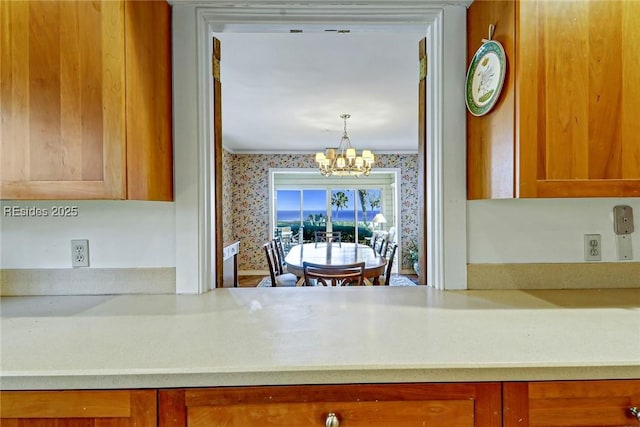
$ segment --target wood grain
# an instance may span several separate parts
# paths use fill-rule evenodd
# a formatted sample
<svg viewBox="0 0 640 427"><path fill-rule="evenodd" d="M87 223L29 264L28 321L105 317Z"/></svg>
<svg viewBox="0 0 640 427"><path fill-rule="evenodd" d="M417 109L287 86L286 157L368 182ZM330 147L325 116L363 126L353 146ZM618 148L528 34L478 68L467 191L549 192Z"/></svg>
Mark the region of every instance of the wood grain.
<svg viewBox="0 0 640 427"><path fill-rule="evenodd" d="M158 390L158 427L173 427L186 426L187 420L185 398L185 390L181 389L171 389L167 390Z"/></svg>
<svg viewBox="0 0 640 427"><path fill-rule="evenodd" d="M453 383L449 384L381 384L298 386L228 387L160 391L161 411L161 426L228 425L288 425L292 426L323 425L327 413L331 411L337 412L342 424L355 426L362 425L423 425L440 426L471 425L496 427L501 426L500 412L501 394L499 383ZM171 409L162 409L162 402L168 402Z"/></svg>
<svg viewBox="0 0 640 427"><path fill-rule="evenodd" d="M441 400L404 402L391 401L379 402L329 402L257 404L243 404L224 406L194 407L188 410L188 427L235 426L240 427L263 426L279 426L302 427L324 425L328 413L334 413L342 424L354 427L386 426L405 427L424 425L435 427L474 427L473 400Z"/></svg>
<svg viewBox="0 0 640 427"><path fill-rule="evenodd" d="M495 24L494 39L502 43L507 59L507 68L502 92L495 106L487 115L476 117L467 111L467 196L469 200L489 198L514 198L514 126L514 101L515 97L514 84L515 73L511 69L515 60L514 44L515 40L515 3L511 1L500 1L480 0L472 3L468 10L467 19L467 64L470 64L475 53L482 43L482 39L488 37L489 24Z"/></svg>
<svg viewBox="0 0 640 427"><path fill-rule="evenodd" d="M516 6L516 53L515 68L516 77L515 96L517 100L515 108L515 143L516 147L515 186L515 197L537 197L537 180L538 176L544 168L544 150L538 150L546 145L545 134L538 135L539 109L543 109L544 105L540 100L538 93L544 86L545 80L543 75L538 78L538 71L540 59L537 54L537 46L540 36L538 30L540 24L537 19L540 2L534 1L517 1ZM532 134L537 138L537 143L530 143L533 139ZM531 19L520 19L521 16L529 16ZM527 104L519 101L524 99L528 100Z"/></svg>
<svg viewBox="0 0 640 427"><path fill-rule="evenodd" d="M530 425L528 417L529 411L528 402L529 404L528 387L528 382L505 382L503 385L502 397L503 417L503 427L522 427Z"/></svg>
<svg viewBox="0 0 640 427"><path fill-rule="evenodd" d="M533 197L601 197L634 196L640 193L640 161L628 167L627 159L633 159L640 146L640 140L625 130L628 125L628 114L640 117L640 100L623 103L623 97L629 80L636 78L625 72L625 62L637 57L637 48L622 44L625 37L632 38L640 31L639 21L632 17L640 5L620 2L520 2L522 26L537 24L536 30L526 26L521 32L523 42L519 49L537 57L530 71L522 70L526 82L534 80L538 82L537 103L521 104L521 110L537 107L537 125L520 134L520 146L536 145L537 167L534 190L527 194ZM537 32L537 36L527 44L524 40L526 31ZM534 182L531 175L527 182ZM631 24L628 28L624 22Z"/></svg>
<svg viewBox="0 0 640 427"><path fill-rule="evenodd" d="M0 126L0 197L4 199L116 199L173 200L171 84L171 7L164 1L78 1L1 2L0 6L1 38L0 75L2 79L0 90L1 121Z"/></svg>
<svg viewBox="0 0 640 427"><path fill-rule="evenodd" d="M3 23L1 60L2 86L1 90L2 120L0 127L2 162L0 192L3 199L58 198L125 198L124 151L124 94L123 11L122 3L113 1L95 2L72 1L66 2L28 2L2 2L0 19ZM46 189L43 193L31 193L33 187ZM67 186L68 181L80 184Z"/></svg>
<svg viewBox="0 0 640 427"><path fill-rule="evenodd" d="M25 143L30 140L29 131L29 56L23 53L29 51L29 9L25 3L19 4L15 2L2 1L0 5L0 66L0 175L3 181L8 178L17 181L24 181L28 179L29 144ZM20 141L21 143L9 143L12 141Z"/></svg>
<svg viewBox="0 0 640 427"><path fill-rule="evenodd" d="M213 139L212 143L214 148L213 152L214 174L214 190L215 228L214 232L215 248L215 287L224 287L224 281L223 254L224 242L223 192L223 158L222 135L222 85L220 79L212 76L213 84ZM212 54L219 62L221 59L221 45L219 39L214 37L212 41Z"/></svg>
<svg viewBox="0 0 640 427"><path fill-rule="evenodd" d="M504 383L505 419L504 427L527 426L546 426L550 427L561 426L575 427L584 426L606 426L610 427L634 425L635 421L628 409L640 400L640 380L608 380L604 381L569 381L514 383Z"/></svg>
<svg viewBox="0 0 640 427"><path fill-rule="evenodd" d="M622 157L621 178L633 180L639 184L635 187L640 187L640 85L638 85L637 74L640 69L640 56L637 51L640 44L640 4L633 0L626 0L621 2L622 10L621 40L622 52L631 52L622 57L622 73L621 126L622 150L624 154Z"/></svg>
<svg viewBox="0 0 640 427"><path fill-rule="evenodd" d="M0 418L2 426L30 427L157 427L157 392L153 390L128 390L84 391L69 390L65 391L0 391Z"/></svg>
<svg viewBox="0 0 640 427"><path fill-rule="evenodd" d="M172 99L171 36L171 6L165 1L125 1L126 82L127 199L173 201Z"/></svg>
<svg viewBox="0 0 640 427"><path fill-rule="evenodd" d="M0 395L1 402L0 413L0 418L25 418L27 415L32 418L74 418L129 417L131 413L130 393L126 391L61 391L57 392L45 391L29 391L11 392L3 391Z"/></svg>
<svg viewBox="0 0 640 427"><path fill-rule="evenodd" d="M593 2L588 11L588 67L582 67L589 71L588 82L589 95L588 104L588 140L587 165L588 175L585 179L622 179L622 119L621 110L623 75L622 60L624 56L621 51L622 47L622 32L615 26L607 23L621 23L621 2Z"/></svg>
<svg viewBox="0 0 640 427"><path fill-rule="evenodd" d="M636 1L557 1L528 0L511 2L475 1L468 10L468 57L472 54L474 41L492 21L511 16L510 8L514 9L515 22L504 19L497 25L495 38L505 45L513 80L507 79L502 107L516 114L512 121L498 106L486 116L479 119L468 115L468 198L531 197L636 197L640 192L640 99L636 75L640 62L637 47L640 42L640 4ZM492 157L495 152L509 153L510 143L513 148L513 159ZM509 31L514 28L515 50L509 51ZM507 34L497 34L500 27L508 29ZM515 101L513 105L506 104L511 95ZM513 191L510 197L508 190L513 182ZM504 172L513 166L511 174ZM488 124L496 124L497 130Z"/></svg>

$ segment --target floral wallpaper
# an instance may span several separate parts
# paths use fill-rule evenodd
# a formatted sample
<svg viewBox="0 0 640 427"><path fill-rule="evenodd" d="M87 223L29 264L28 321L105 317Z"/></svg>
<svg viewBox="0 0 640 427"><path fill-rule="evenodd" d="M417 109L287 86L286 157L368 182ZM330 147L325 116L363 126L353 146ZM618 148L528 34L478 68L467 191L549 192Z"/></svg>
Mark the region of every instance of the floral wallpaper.
<svg viewBox="0 0 640 427"><path fill-rule="evenodd" d="M233 155L226 150L222 150L222 167L223 183L222 187L223 193L222 200L223 242L229 242L233 240L233 212L232 207L233 199L232 160Z"/></svg>
<svg viewBox="0 0 640 427"><path fill-rule="evenodd" d="M229 179L232 188L226 187L230 184L225 181L225 197L222 203L226 219L227 207L232 211L233 240L240 240L240 250L238 258L239 270L268 270L261 246L272 237L269 229L268 208L269 195L268 180L268 172L270 168L315 168L312 154L233 154L227 153L227 157L231 156L232 173L225 174L225 180ZM401 168L400 205L401 240L399 249L405 247L408 241L417 238L419 223L417 188L418 178L418 154L381 154L377 156L376 166L382 168ZM228 160L223 157L226 173ZM401 260L403 251L399 250Z"/></svg>

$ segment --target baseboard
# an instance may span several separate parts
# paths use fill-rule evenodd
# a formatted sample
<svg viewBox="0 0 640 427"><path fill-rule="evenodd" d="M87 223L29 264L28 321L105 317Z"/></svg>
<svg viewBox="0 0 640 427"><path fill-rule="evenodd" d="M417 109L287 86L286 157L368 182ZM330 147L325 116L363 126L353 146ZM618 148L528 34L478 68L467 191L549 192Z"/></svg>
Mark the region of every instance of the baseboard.
<svg viewBox="0 0 640 427"><path fill-rule="evenodd" d="M176 294L176 272L175 267L159 268L81 268L59 269L6 269L0 270L0 296L66 295L145 294Z"/></svg>

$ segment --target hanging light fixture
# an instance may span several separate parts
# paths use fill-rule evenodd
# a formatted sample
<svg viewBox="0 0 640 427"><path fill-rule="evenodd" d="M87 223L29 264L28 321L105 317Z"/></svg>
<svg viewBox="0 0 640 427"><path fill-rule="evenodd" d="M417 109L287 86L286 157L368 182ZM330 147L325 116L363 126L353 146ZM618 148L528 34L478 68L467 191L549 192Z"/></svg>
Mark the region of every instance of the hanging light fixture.
<svg viewBox="0 0 640 427"><path fill-rule="evenodd" d="M356 150L351 145L347 132L346 120L351 116L347 113L340 116L344 121L344 132L338 148L327 148L325 152L317 152L315 155L315 160L322 175L327 176L335 175L340 176L352 175L351 176L369 175L374 161L374 156L370 150L362 150L361 156L356 155Z"/></svg>

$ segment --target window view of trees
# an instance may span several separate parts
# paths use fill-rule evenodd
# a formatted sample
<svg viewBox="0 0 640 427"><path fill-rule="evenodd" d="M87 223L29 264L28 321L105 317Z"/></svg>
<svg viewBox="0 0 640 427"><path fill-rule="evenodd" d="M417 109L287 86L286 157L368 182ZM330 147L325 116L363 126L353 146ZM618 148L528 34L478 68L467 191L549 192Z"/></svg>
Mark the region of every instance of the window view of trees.
<svg viewBox="0 0 640 427"><path fill-rule="evenodd" d="M378 189L289 189L285 190L276 190L276 199L275 222L277 228L290 227L293 235L297 237L302 227L304 241L313 241L314 230L326 230L329 226L333 231L342 231L342 240L346 242L364 242L366 237L371 237L373 230L372 218L380 211L382 190Z"/></svg>

